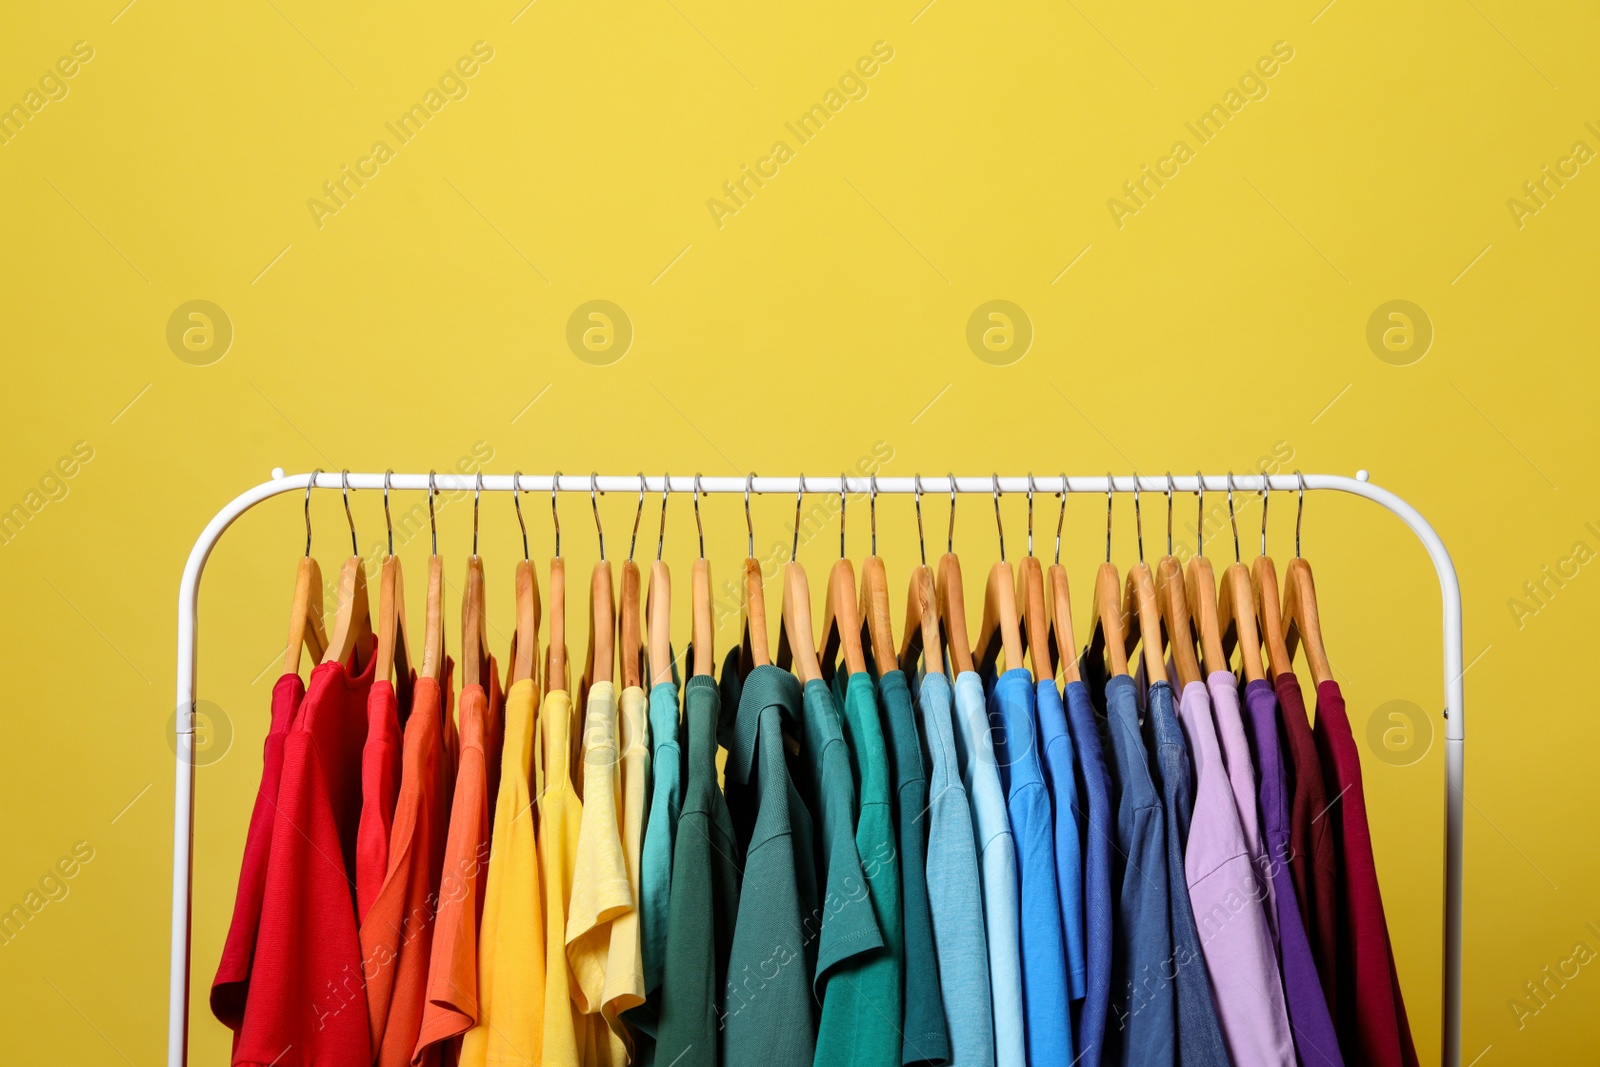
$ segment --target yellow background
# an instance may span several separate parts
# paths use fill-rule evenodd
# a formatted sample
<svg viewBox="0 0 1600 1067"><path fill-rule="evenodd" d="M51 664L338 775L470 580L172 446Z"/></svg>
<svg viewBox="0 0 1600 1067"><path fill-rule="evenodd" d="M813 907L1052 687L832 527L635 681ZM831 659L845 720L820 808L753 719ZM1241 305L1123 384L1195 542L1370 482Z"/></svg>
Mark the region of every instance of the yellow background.
<svg viewBox="0 0 1600 1067"><path fill-rule="evenodd" d="M486 470L835 474L886 446L885 474L1249 470L1276 454L1284 470L1371 474L1429 515L1453 552L1465 588L1468 737L1464 1060L1485 1066L1592 1059L1600 992L1592 964L1532 1002L1523 986L1599 940L1590 663L1598 592L1586 563L1520 619L1507 603L1548 566L1600 547L1594 448L1597 178L1585 166L1520 226L1506 202L1582 142L1600 149L1593 7L1480 1L1127 6L1092 0L1007 7L946 0L753 8L711 1L422 3L75 1L12 7L0 38L0 104L19 103L79 40L94 54L0 151L0 263L7 395L0 506L29 516L0 548L9 713L0 769L0 908L20 903L80 840L95 855L0 953L0 1031L15 1062L156 1064L165 1056L175 592L185 555L210 515L272 469L445 470L478 453ZM1438 591L1424 553L1397 520L1355 498L1315 495L1306 503L1304 551L1316 563L1328 641L1360 739L1379 705L1410 700L1434 735L1421 760L1364 749L1367 798L1395 949L1423 1061L1439 1050L1442 742ZM215 551L203 585L200 690L233 728L232 748L198 773L192 1033L197 1062L222 1062L228 1041L204 1003L229 912L302 528L299 499L286 495L246 516ZM320 229L308 204L480 40L494 57ZM967 317L991 298L1019 304L1035 331L1025 359L992 367L968 350ZM568 350L567 317L592 298L625 308L635 336L621 361L593 366ZM1368 316L1394 298L1419 304L1435 330L1425 359L1393 367L1367 346ZM221 306L235 334L224 359L194 367L168 348L168 317L194 298ZM495 495L481 517L498 642L507 640L517 544L510 501ZM1073 498L1063 534L1081 619L1105 524L1101 500ZM881 40L894 54L806 145L785 130ZM1206 145L1186 130L1281 40L1294 54ZM706 202L780 140L794 156L719 229ZM1183 139L1195 156L1119 228L1106 202ZM971 597L996 548L991 502L969 496L956 515ZM706 549L720 581L733 574L745 536L736 498L705 503ZM917 551L910 500L882 501L879 531L897 589ZM563 498L564 546L580 582L596 552L587 499ZM337 493L313 501L317 553L331 577L348 536ZM684 612L694 529L687 498L673 498L666 537ZM456 499L441 512L440 546L454 582L470 539L469 506ZM788 539L791 502L767 498L754 507L758 552ZM601 502L614 555L624 546L634 500L614 493ZM1268 548L1292 554L1293 497L1276 497ZM383 536L378 493L353 501L364 551ZM815 594L835 549L833 529L802 546ZM546 500L524 499L536 558L552 551ZM413 618L419 618L426 539L408 538ZM1009 551L1024 551L1025 503L1004 500ZM1119 500L1117 559L1135 555L1131 508ZM79 441L94 455L58 483L47 476ZM1160 544L1163 504L1145 498L1146 551ZM1259 507L1240 501L1244 552L1254 555ZM866 552L866 509L850 509L850 552ZM946 502L926 501L929 538L943 543ZM1179 501L1178 536L1192 539L1194 499ZM1036 521L1049 548L1056 501L1044 499ZM1209 556L1230 559L1230 537L1213 526Z"/></svg>

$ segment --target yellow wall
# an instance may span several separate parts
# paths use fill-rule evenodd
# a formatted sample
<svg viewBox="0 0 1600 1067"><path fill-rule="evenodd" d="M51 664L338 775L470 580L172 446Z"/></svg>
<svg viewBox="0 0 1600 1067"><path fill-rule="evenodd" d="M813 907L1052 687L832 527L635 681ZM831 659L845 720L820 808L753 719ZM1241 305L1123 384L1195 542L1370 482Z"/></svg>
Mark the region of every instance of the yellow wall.
<svg viewBox="0 0 1600 1067"><path fill-rule="evenodd" d="M1469 732L1464 1053L1486 1066L1592 1058L1600 984L1579 961L1600 950L1590 731L1600 510L1594 461L1594 293L1600 128L1593 7L1573 3L1120 5L1094 0L1006 9L952 0L752 8L704 1L429 3L72 1L11 7L0 42L0 105L23 105L0 146L0 268L7 396L0 506L26 515L0 546L1 634L10 681L0 785L6 828L0 907L23 903L64 857L74 874L0 952L0 1029L16 1062L157 1063L165 1044L175 590L188 547L214 510L275 467L776 473L830 474L864 461L888 474L1281 469L1371 474L1430 515L1455 555L1465 589ZM1414 704L1415 748L1366 751L1367 797L1395 948L1423 1060L1439 1047L1442 745L1437 591L1424 554L1397 521L1358 500L1317 496L1306 505L1304 551L1316 562L1329 644L1360 736L1388 701ZM227 920L301 532L300 501L284 496L246 517L214 553L203 590L201 695L233 730L231 746L198 772L193 1031L197 1062L220 1062L228 1042L203 1001ZM498 643L508 638L516 538L510 501L494 496L481 517ZM624 308L633 336L624 357L568 348L568 317L597 298ZM1071 500L1063 548L1083 609L1105 522L1099 500ZM1002 349L968 348L968 318L991 299L1024 309L1032 347ZM973 589L996 548L990 502L966 498L955 532ZM732 576L745 536L738 503L706 503L707 549L720 580ZM879 531L897 588L916 552L910 501L884 500ZM348 536L336 493L315 500L316 552L331 575ZM565 546L580 577L595 555L587 499L564 499ZM458 498L442 511L440 543L455 581L470 534L469 506ZM694 528L686 498L672 500L666 550L685 590ZM756 502L757 550L788 540L789 500ZM1269 546L1280 561L1292 553L1293 498L1276 498ZM786 127L836 88L838 111L806 142ZM433 88L438 109L408 142L386 129ZM624 544L634 500L614 494L601 502L613 550ZM364 551L382 537L378 493L353 502ZM770 175L751 196L708 206L748 165ZM1369 318L1394 299L1415 309L1370 347ZM835 549L832 528L801 547L816 585ZM552 550L545 500L526 500L536 557ZM1204 141L1187 127L1238 89L1224 126ZM418 619L425 538L402 539ZM1108 203L1148 166L1170 175L1118 209ZM1008 546L1021 553L1026 505L1006 498ZM313 209L346 165L370 176ZM1127 500L1115 527L1119 560L1135 553ZM1165 522L1159 495L1145 499L1148 550ZM173 314L196 299L222 309L206 323ZM866 551L866 509L853 508L851 553ZM944 538L945 502L927 502L929 534ZM1522 187L1564 166L1538 203ZM1260 510L1241 504L1247 554ZM1214 527L1210 557L1229 558L1229 537ZM1179 536L1193 529L1193 498L1180 501Z"/></svg>

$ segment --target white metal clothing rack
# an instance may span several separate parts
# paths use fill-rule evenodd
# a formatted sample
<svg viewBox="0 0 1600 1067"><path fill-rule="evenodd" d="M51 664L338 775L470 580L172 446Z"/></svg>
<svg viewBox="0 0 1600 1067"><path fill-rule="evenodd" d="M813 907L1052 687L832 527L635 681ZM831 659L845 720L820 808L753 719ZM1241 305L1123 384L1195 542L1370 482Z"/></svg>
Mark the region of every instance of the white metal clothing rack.
<svg viewBox="0 0 1600 1067"><path fill-rule="evenodd" d="M1261 491L1338 491L1371 500L1396 514L1419 538L1435 565L1442 599L1446 759L1446 836L1444 886L1442 1067L1460 1067L1464 733L1463 698L1463 642L1460 591L1456 572L1442 540L1418 511L1392 492L1369 483L1364 470L1354 478L1330 475L1277 475L1023 477L957 477L905 478L644 476L645 491L689 494L826 494L875 492L897 494L1064 492L1078 495L1134 492ZM245 491L215 515L195 543L184 570L178 604L176 761L168 1065L178 1067L187 1065L194 795L193 730L196 685L198 591L204 565L222 533L247 510L272 497L309 488L375 490L388 486L393 490L478 490L503 493L515 487L526 492L638 492L640 476L395 474L329 472L287 475L275 469L273 479Z"/></svg>

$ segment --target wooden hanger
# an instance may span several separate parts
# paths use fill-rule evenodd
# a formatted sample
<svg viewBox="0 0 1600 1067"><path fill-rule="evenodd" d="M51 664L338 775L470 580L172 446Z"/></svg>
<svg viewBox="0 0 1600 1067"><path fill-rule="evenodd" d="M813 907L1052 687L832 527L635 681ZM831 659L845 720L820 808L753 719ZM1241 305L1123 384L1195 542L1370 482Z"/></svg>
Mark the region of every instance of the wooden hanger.
<svg viewBox="0 0 1600 1067"><path fill-rule="evenodd" d="M518 563L515 574L515 602L516 620L510 677L512 684L525 680L538 680L536 671L541 604L537 579L530 560L526 528L520 508L519 490L521 474L518 470L514 475L513 496L524 546L524 560Z"/></svg>
<svg viewBox="0 0 1600 1067"><path fill-rule="evenodd" d="M671 586L669 570L662 560L667 497L669 491L670 475L664 475L657 560L651 565L650 582L646 597L648 664L651 687L672 680L673 662L670 637L671 617Z"/></svg>
<svg viewBox="0 0 1600 1067"><path fill-rule="evenodd" d="M692 674L698 676L711 676L715 670L713 606L709 565L704 554L704 540L699 508L700 476L697 472L694 481L694 502L699 548L699 556L693 566L691 576L693 661Z"/></svg>
<svg viewBox="0 0 1600 1067"><path fill-rule="evenodd" d="M1282 611L1287 662L1291 667L1296 644L1303 645L1316 685L1332 680L1332 672L1327 658L1321 630L1314 583L1310 566L1300 555L1300 522L1303 515L1304 477L1297 471L1300 482L1296 529L1296 556L1287 564L1284 576L1283 607Z"/></svg>
<svg viewBox="0 0 1600 1067"><path fill-rule="evenodd" d="M858 610L857 592L853 567L845 556L845 520L848 489L846 477L841 473L839 491L841 510L840 558L830 569L826 591L819 654L825 677L831 679L834 672L836 655L842 650L847 672L852 674L866 671L865 651L861 641L862 625ZM799 505L797 500L797 527Z"/></svg>
<svg viewBox="0 0 1600 1067"><path fill-rule="evenodd" d="M550 564L550 639L547 647L545 676L547 691L569 690L565 634L565 563L560 554L560 528L556 502L560 471L553 474L551 494L554 531L554 555Z"/></svg>
<svg viewBox="0 0 1600 1067"><path fill-rule="evenodd" d="M1000 513L998 478L993 475L993 495L1000 542L1000 559L991 567L985 587L985 597L974 655L981 673L995 670L998 658L1003 654L1006 670L1022 666L1024 653L1016 594L1016 583L1010 564L1004 559L1004 539Z"/></svg>
<svg viewBox="0 0 1600 1067"><path fill-rule="evenodd" d="M898 661L903 672L914 674L920 661L928 672L944 672L944 663L939 618L939 605L933 568L927 566L920 503L922 493L919 475L913 475L921 563L912 569L908 584L907 600Z"/></svg>
<svg viewBox="0 0 1600 1067"><path fill-rule="evenodd" d="M1091 621L1088 655L1094 658L1105 657L1111 677L1128 676L1126 622L1122 605L1122 585L1116 566L1111 562L1113 497L1114 491L1111 475L1107 474L1107 524L1106 559L1097 570L1091 601Z"/></svg>
<svg viewBox="0 0 1600 1067"><path fill-rule="evenodd" d="M792 663L796 674L803 683L822 679L821 663L817 653L812 625L809 585L804 567L797 562L798 534L805 479L801 474L797 494L795 524L790 560L783 568L783 583L778 640L778 666L787 667Z"/></svg>
<svg viewBox="0 0 1600 1067"><path fill-rule="evenodd" d="M342 566L338 586L338 605L335 620L322 663L340 662L354 673L360 673L375 642L369 605L365 567L359 549L349 505L347 471L342 473L345 505L352 536L352 554Z"/></svg>
<svg viewBox="0 0 1600 1067"><path fill-rule="evenodd" d="M1239 649L1243 678L1248 682L1265 679L1256 601L1248 569L1239 561L1236 541L1236 562L1225 568L1217 598L1217 623L1222 662L1231 663L1231 654L1236 644ZM1204 528L1203 497L1203 480L1200 485L1201 515L1198 530L1202 545ZM1265 549L1266 511L1264 495L1263 500L1262 541L1263 556ZM1190 581L1197 582L1195 563L1200 559L1197 549L1197 560L1190 563Z"/></svg>
<svg viewBox="0 0 1600 1067"><path fill-rule="evenodd" d="M1172 652L1180 687L1203 679L1196 651L1193 628L1194 616L1186 594L1183 566L1172 553L1172 479L1169 471L1166 494L1168 507L1167 522L1168 539L1167 552L1158 562L1156 570L1156 586L1168 646ZM1212 625L1215 626L1215 582L1210 587L1212 602Z"/></svg>
<svg viewBox="0 0 1600 1067"><path fill-rule="evenodd" d="M589 648L585 664L584 677L591 685L596 682L613 680L615 671L616 606L613 587L611 566L605 555L603 531L598 513L596 485L598 475L591 473L591 503L596 523L600 558L592 570L590 607Z"/></svg>
<svg viewBox="0 0 1600 1067"><path fill-rule="evenodd" d="M323 587L320 567L311 554L311 529L309 509L311 490L321 469L313 471L308 481L304 508L307 535L306 552L298 565L282 674L298 673L302 649L309 651L314 664L320 663L327 646L327 636L323 627L322 608Z"/></svg>
<svg viewBox="0 0 1600 1067"><path fill-rule="evenodd" d="M1066 501L1067 479L1062 473L1061 509L1058 515L1055 562L1045 571L1046 602L1050 612L1048 624L1048 651L1051 655L1050 676L1054 677L1056 662L1060 663L1064 682L1080 681L1078 653L1072 622L1072 608L1066 570L1059 563L1062 526Z"/></svg>
<svg viewBox="0 0 1600 1067"><path fill-rule="evenodd" d="M641 687L643 671L641 581L639 570L633 559L639 521L642 516L645 486L644 477L641 472L639 501L631 538L629 554L622 567L622 590L619 602L619 655L623 688Z"/></svg>
<svg viewBox="0 0 1600 1067"><path fill-rule="evenodd" d="M877 494L876 477L874 473L869 478L869 508L871 516L871 554L863 561L861 573L859 615L862 620L867 646L872 650L873 666L879 676L898 667L898 657L894 641L885 564L876 551L875 499Z"/></svg>
<svg viewBox="0 0 1600 1067"><path fill-rule="evenodd" d="M1028 555L1022 559L1017 568L1015 599L1020 611L1022 640L1029 659L1035 683L1054 678L1054 666L1050 648L1050 639L1046 607L1043 565L1033 553L1033 503L1034 487L1031 473L1028 480Z"/></svg>
<svg viewBox="0 0 1600 1067"><path fill-rule="evenodd" d="M1134 475L1134 503L1140 553L1139 561L1130 568L1125 582L1124 613L1135 625L1126 635L1126 651L1131 653L1136 646L1141 648L1147 685L1167 678L1163 655L1163 620L1160 602L1151 570L1143 559L1142 538L1142 524L1140 520L1138 475Z"/></svg>
<svg viewBox="0 0 1600 1067"><path fill-rule="evenodd" d="M487 691L489 684L489 655L486 631L486 597L485 582L481 559L475 554L468 557L462 605L462 687L480 685Z"/></svg>
<svg viewBox="0 0 1600 1067"><path fill-rule="evenodd" d="M390 471L385 471L384 505L388 542L388 553L382 563L380 575L380 600L375 655L376 659L375 680L392 680L400 708L410 707L412 668L408 647L403 580L400 559L393 554L392 526L388 501Z"/></svg>
<svg viewBox="0 0 1600 1067"><path fill-rule="evenodd" d="M420 674L436 682L441 681L444 659L444 630L442 558L438 554L434 499L436 495L435 471L430 470L428 496L431 542L431 553L429 557L425 607L425 625L423 639L423 662Z"/></svg>

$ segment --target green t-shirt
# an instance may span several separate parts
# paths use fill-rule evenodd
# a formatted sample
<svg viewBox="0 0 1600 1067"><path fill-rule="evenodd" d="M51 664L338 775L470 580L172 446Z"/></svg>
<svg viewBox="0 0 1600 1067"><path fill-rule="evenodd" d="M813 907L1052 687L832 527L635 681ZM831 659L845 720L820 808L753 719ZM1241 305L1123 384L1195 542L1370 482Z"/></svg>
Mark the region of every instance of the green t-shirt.
<svg viewBox="0 0 1600 1067"><path fill-rule="evenodd" d="M894 832L888 762L872 679L865 672L846 677L842 668L833 676L834 696L843 706L843 733L850 752L852 773L860 800L854 839L883 946L852 957L824 976L822 1017L817 1039L815 1067L849 1064L853 1067L900 1067L902 1060L902 993L903 947L899 865Z"/></svg>

